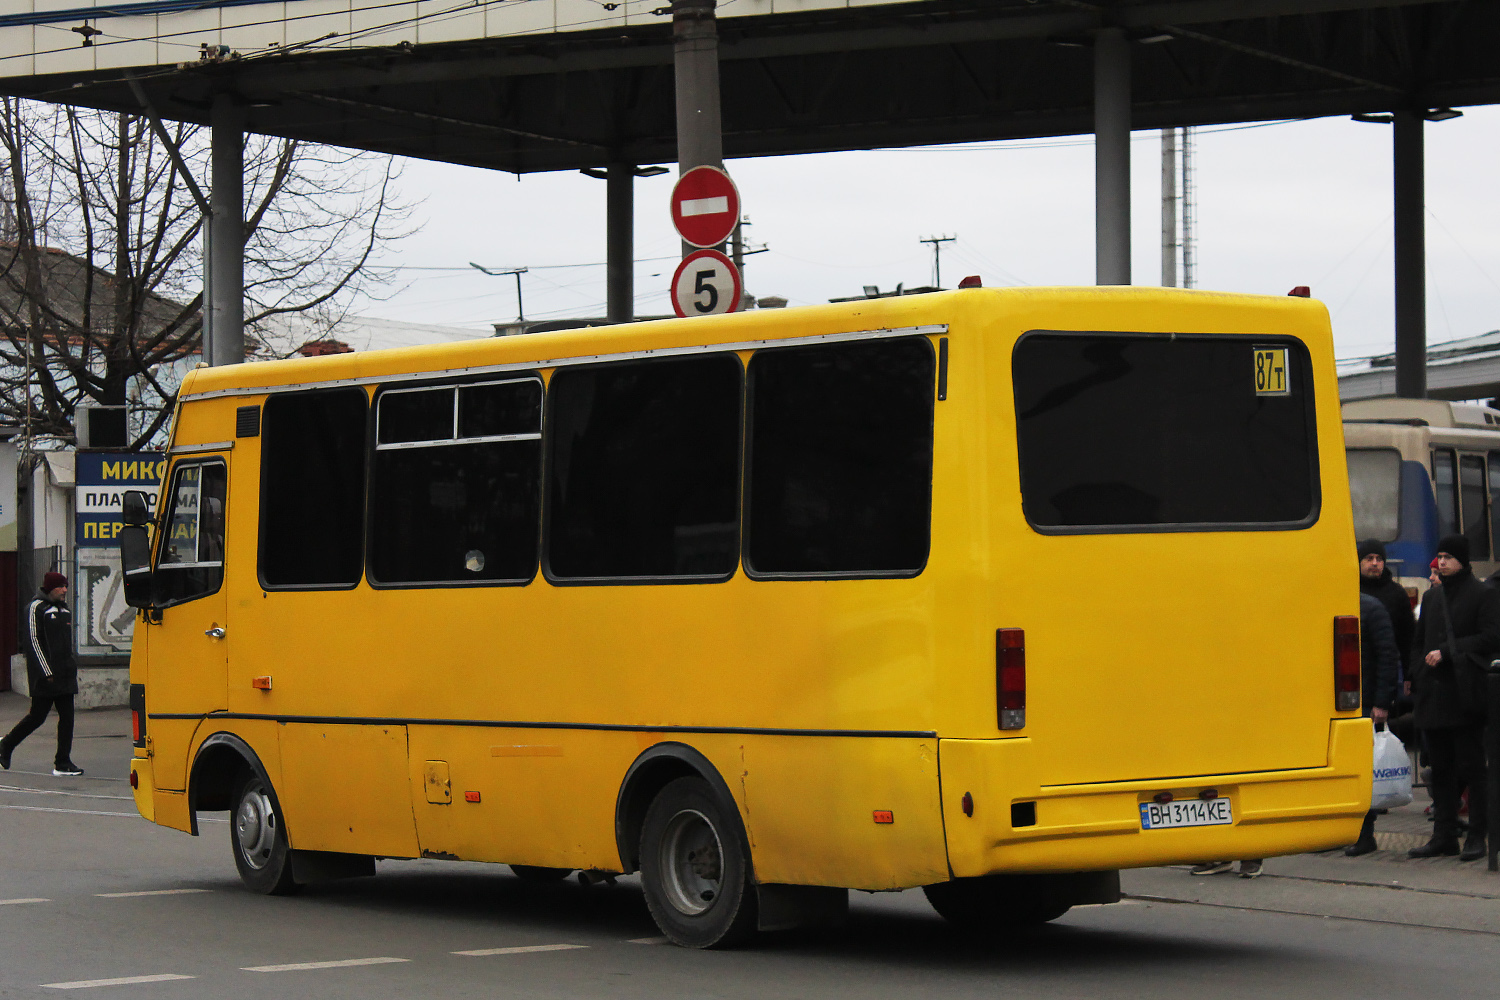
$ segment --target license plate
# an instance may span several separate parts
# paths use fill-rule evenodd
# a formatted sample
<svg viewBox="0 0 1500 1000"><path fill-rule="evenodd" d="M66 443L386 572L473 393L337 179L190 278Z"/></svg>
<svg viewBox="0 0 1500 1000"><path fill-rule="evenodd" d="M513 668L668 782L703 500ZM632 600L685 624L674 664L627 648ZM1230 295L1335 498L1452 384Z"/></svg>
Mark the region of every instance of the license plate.
<svg viewBox="0 0 1500 1000"><path fill-rule="evenodd" d="M1164 804L1149 802L1139 804L1142 830L1222 825L1231 825L1233 821L1230 799L1224 797L1205 800L1197 799L1171 802Z"/></svg>

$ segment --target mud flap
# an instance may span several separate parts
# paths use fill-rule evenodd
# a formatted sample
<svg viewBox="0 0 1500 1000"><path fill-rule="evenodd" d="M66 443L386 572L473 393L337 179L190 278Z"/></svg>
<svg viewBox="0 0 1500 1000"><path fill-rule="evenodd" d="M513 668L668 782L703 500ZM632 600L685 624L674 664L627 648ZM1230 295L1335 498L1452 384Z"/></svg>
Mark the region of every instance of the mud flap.
<svg viewBox="0 0 1500 1000"><path fill-rule="evenodd" d="M291 853L293 879L298 883L308 884L346 878L372 876L376 874L374 857L367 855L293 849Z"/></svg>
<svg viewBox="0 0 1500 1000"><path fill-rule="evenodd" d="M841 888L779 884L758 884L758 930L763 931L808 928L823 928L840 926L846 920L848 909L848 890Z"/></svg>

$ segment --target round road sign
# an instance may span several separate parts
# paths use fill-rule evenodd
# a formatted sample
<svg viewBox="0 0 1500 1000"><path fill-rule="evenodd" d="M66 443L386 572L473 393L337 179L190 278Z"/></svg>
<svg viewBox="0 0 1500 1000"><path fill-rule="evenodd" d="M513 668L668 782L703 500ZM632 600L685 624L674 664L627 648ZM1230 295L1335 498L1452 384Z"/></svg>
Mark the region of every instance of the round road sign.
<svg viewBox="0 0 1500 1000"><path fill-rule="evenodd" d="M740 214L740 199L734 183L723 170L708 165L691 169L681 176L674 187L671 199L671 209L674 225L684 241L695 247L712 247L722 243L732 234Z"/></svg>
<svg viewBox="0 0 1500 1000"><path fill-rule="evenodd" d="M742 294L742 285L740 273L732 260L717 251L705 249L697 251L684 259L674 273L671 289L672 302L678 317L699 316L732 312L738 310Z"/></svg>

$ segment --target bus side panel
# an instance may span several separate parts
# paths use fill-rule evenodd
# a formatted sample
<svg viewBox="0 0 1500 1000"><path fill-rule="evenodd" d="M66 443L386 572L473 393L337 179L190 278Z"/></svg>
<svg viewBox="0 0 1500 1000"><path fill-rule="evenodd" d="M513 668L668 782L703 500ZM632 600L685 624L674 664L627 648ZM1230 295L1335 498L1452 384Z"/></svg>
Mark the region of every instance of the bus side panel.
<svg viewBox="0 0 1500 1000"><path fill-rule="evenodd" d="M725 771L726 780L743 784L744 808L757 877L760 882L833 886L863 889L898 889L944 881L948 876L938 778L937 741L933 739L757 736L728 737L738 744L744 760L738 772Z"/></svg>
<svg viewBox="0 0 1500 1000"><path fill-rule="evenodd" d="M422 855L577 869L621 870L614 828L614 807L622 778L640 751L642 734L624 732L412 725L409 782Z"/></svg>
<svg viewBox="0 0 1500 1000"><path fill-rule="evenodd" d="M405 726L390 724L336 724L286 723L280 727L281 780L277 790L293 848L398 857L416 857L418 852L406 767L407 737Z"/></svg>

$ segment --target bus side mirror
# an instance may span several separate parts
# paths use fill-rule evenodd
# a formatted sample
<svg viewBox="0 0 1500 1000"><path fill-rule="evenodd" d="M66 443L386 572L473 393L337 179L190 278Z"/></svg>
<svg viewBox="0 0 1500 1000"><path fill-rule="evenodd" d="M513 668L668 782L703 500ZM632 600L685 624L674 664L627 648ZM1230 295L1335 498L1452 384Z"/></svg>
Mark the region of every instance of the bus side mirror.
<svg viewBox="0 0 1500 1000"><path fill-rule="evenodd" d="M141 526L153 523L153 518L149 509L146 494L141 491L132 490L124 492L122 504L122 519L124 524L132 526Z"/></svg>
<svg viewBox="0 0 1500 1000"><path fill-rule="evenodd" d="M122 528L119 537L122 567L124 572L124 591L126 604L135 608L151 608L153 591L150 563L150 545L146 527L133 523Z"/></svg>

